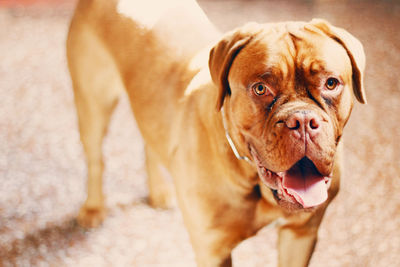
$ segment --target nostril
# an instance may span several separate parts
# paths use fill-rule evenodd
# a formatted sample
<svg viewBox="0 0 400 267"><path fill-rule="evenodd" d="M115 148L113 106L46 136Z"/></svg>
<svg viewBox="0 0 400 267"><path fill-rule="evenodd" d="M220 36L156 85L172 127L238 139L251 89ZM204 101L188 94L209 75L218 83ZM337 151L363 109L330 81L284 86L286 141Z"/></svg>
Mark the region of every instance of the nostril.
<svg viewBox="0 0 400 267"><path fill-rule="evenodd" d="M300 123L297 119L295 122L295 126L293 127L288 127L291 129L296 130L300 128Z"/></svg>
<svg viewBox="0 0 400 267"><path fill-rule="evenodd" d="M294 130L296 130L300 128L301 124L299 120L299 117L295 115L293 116L292 116L286 121L286 125L289 129Z"/></svg>
<svg viewBox="0 0 400 267"><path fill-rule="evenodd" d="M314 130L318 129L320 125L317 119L313 118L309 121L309 124L310 128Z"/></svg>

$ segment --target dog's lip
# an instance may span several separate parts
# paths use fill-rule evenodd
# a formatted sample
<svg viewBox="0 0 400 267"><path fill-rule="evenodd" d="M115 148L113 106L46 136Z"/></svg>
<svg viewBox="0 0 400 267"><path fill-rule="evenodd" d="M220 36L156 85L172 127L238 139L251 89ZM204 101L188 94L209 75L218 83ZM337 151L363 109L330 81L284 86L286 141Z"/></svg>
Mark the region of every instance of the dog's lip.
<svg viewBox="0 0 400 267"><path fill-rule="evenodd" d="M263 166L254 149L250 149L254 162L256 163L260 179L264 185L270 188L278 202L279 203L281 199L304 209L311 208L318 206L326 201L327 197L327 192L331 184L331 179L332 175L321 175L312 161L305 157L295 163L292 167L285 171L274 172ZM292 186L294 180L291 174L296 171L298 172L300 168L305 168L298 166L306 164L312 169L312 172L301 170L301 175L310 175L311 178L305 177L305 181L310 178L312 185L309 187L304 185L303 193L298 191ZM315 190L317 190L316 194L304 194L310 187L312 191L314 185L317 185ZM300 184L298 180L295 184ZM326 188L323 188L325 184Z"/></svg>
<svg viewBox="0 0 400 267"><path fill-rule="evenodd" d="M269 170L264 167L260 166L258 166L259 169L260 179L263 183L265 186L269 187L272 191L276 191L277 194L276 194L279 199L283 199L284 198L287 200L293 200L290 202L298 203L304 206L304 203L296 197L296 195L290 192L287 187L284 186L283 181L285 175L286 175L287 171L283 172L280 172L276 173ZM329 188L331 183L332 177L330 176L323 176L323 179L326 185L327 189ZM261 169L261 174L260 172Z"/></svg>

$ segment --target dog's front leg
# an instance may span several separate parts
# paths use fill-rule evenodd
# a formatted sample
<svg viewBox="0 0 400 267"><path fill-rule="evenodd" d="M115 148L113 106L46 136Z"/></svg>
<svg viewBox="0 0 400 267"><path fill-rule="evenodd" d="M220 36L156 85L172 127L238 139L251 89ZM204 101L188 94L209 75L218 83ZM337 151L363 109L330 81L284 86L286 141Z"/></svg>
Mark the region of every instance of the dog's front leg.
<svg viewBox="0 0 400 267"><path fill-rule="evenodd" d="M192 212L187 212L183 210L183 215L186 227L187 227L191 241L192 246L195 253L196 261L198 267L228 267L232 266L231 253L232 250L240 240L232 237L238 233L232 232L223 224L210 226L212 225L211 218L206 215Z"/></svg>
<svg viewBox="0 0 400 267"><path fill-rule="evenodd" d="M196 258L196 262L198 267L232 267L231 251L236 245L240 241L234 241L230 239L227 232L223 232L219 230L205 231L201 231L193 229L189 229L191 240L195 254Z"/></svg>
<svg viewBox="0 0 400 267"><path fill-rule="evenodd" d="M196 258L197 266L200 267L209 267L207 266L214 267L231 267L232 265L231 252L227 255L216 255L211 251L204 251L204 249L196 251Z"/></svg>
<svg viewBox="0 0 400 267"><path fill-rule="evenodd" d="M231 251L243 240L255 234L261 225L256 223L254 210L257 202L249 197L243 198L239 195L231 195L219 200L219 196L224 195L222 191L209 195L205 192L198 195L203 197L199 199L185 197L184 201L181 197L179 202L185 222L185 224L188 230L196 257L197 267L227 267L232 266ZM214 188L220 188L223 186L217 186ZM208 199L211 201L204 201ZM202 208L207 207L207 209Z"/></svg>
<svg viewBox="0 0 400 267"><path fill-rule="evenodd" d="M306 220L306 223L302 224L290 224L281 226L279 230L278 248L279 252L279 267L301 267L308 266L317 241L318 229L322 219L326 206L316 211L312 216L310 213L310 218Z"/></svg>

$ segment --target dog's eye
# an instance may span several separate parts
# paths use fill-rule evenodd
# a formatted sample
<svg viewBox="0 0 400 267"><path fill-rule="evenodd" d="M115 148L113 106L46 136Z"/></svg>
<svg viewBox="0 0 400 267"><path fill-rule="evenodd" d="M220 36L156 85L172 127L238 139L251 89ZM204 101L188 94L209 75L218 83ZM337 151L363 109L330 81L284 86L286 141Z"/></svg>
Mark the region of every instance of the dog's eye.
<svg viewBox="0 0 400 267"><path fill-rule="evenodd" d="M269 91L268 90L265 84L261 83L256 83L258 84L253 85L253 90L256 95L261 96L267 94L268 94Z"/></svg>
<svg viewBox="0 0 400 267"><path fill-rule="evenodd" d="M328 78L325 84L325 86L328 90L332 90L336 89L339 84L339 81L335 78Z"/></svg>

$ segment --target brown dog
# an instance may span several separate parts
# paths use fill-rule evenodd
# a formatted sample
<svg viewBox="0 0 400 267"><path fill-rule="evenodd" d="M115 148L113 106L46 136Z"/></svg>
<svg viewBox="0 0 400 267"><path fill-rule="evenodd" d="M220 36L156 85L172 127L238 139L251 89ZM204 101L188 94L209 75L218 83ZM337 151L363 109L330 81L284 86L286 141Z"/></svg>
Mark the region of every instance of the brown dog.
<svg viewBox="0 0 400 267"><path fill-rule="evenodd" d="M325 210L338 191L340 172L341 134L353 107L353 94L362 104L366 101L362 83L365 58L362 46L351 34L322 20L273 24L248 24L221 37L194 1L186 0L165 1L81 0L78 5L71 24L67 47L69 67L73 82L81 136L88 162L88 197L80 212L78 219L83 226L96 226L103 220L105 212L101 185L103 168L101 145L111 114L123 89L128 93L134 114L146 144L146 155L150 192L150 202L155 206L169 206L169 188L163 177L168 172L173 178L178 200L196 255L198 266L231 266L231 249L241 241L253 235L261 228L279 218L284 218L279 228L279 265L284 266L307 266L317 239L317 232ZM200 50L214 41L213 46Z"/></svg>

